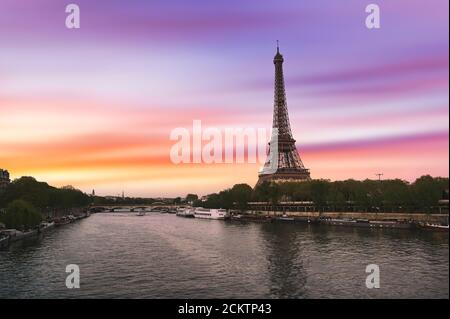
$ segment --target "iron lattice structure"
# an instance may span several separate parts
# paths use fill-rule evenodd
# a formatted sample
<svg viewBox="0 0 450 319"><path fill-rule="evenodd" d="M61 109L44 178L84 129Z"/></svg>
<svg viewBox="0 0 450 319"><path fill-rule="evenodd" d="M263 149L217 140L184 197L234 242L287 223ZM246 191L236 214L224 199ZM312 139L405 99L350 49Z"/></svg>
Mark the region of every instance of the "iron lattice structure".
<svg viewBox="0 0 450 319"><path fill-rule="evenodd" d="M259 179L257 185L265 181L274 182L301 181L310 180L310 174L309 170L305 168L295 145L295 141L292 135L287 107L285 87L283 71L283 64L284 60L277 45L277 52L274 58L273 62L275 66L274 108L273 119L273 129L278 129L278 139L269 143L270 149L266 162L263 169L259 174ZM277 159L272 158L274 154L270 153L277 149L278 153ZM277 143L277 148L273 147L272 143Z"/></svg>

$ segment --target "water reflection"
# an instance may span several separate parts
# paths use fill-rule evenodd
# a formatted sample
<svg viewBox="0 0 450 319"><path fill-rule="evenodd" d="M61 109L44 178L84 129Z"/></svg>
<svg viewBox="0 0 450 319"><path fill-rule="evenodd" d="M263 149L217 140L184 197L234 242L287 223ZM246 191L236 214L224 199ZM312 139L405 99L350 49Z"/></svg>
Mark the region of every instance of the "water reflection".
<svg viewBox="0 0 450 319"><path fill-rule="evenodd" d="M303 266L302 247L300 238L302 234L295 225L269 224L263 224L261 228L265 241L266 248L265 253L269 263L268 268L270 279L270 297L277 298L299 298L303 297L305 293L304 289L306 282L306 272Z"/></svg>

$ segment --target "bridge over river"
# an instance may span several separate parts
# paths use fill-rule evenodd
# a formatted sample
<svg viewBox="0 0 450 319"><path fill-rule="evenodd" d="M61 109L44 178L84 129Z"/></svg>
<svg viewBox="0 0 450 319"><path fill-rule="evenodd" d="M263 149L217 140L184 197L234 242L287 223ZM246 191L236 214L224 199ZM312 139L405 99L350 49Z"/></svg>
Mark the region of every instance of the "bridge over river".
<svg viewBox="0 0 450 319"><path fill-rule="evenodd" d="M158 203L154 203L152 204L138 204L134 205L130 204L126 205L117 204L97 205L91 205L88 209L92 212L141 212L139 211L146 212L175 212L178 208L186 206L181 205Z"/></svg>

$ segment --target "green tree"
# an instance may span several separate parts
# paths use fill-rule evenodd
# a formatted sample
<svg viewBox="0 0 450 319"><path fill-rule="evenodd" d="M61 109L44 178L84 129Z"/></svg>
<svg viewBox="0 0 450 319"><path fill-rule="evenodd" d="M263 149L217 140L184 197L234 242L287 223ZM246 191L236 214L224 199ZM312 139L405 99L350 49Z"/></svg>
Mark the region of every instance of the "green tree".
<svg viewBox="0 0 450 319"><path fill-rule="evenodd" d="M342 191L343 186L343 182L332 182L334 183L330 183L329 190L327 196L327 202L331 205L333 210L335 211L339 211L343 209L346 205L346 199L344 193L343 189Z"/></svg>
<svg viewBox="0 0 450 319"><path fill-rule="evenodd" d="M327 204L327 200L328 192L330 188L330 182L326 180L314 180L310 182L311 184L311 197L315 204L320 209L324 208L322 207Z"/></svg>
<svg viewBox="0 0 450 319"><path fill-rule="evenodd" d="M230 209L234 207L234 200L233 195L230 189L229 189L219 192L220 204L218 208Z"/></svg>
<svg viewBox="0 0 450 319"><path fill-rule="evenodd" d="M51 186L44 182L38 182L32 177L21 177L21 178L14 180L4 192L0 194L0 207L4 207L9 203L17 199L24 200L40 210L44 210L48 208L63 208L80 207L88 205L91 201L90 197L79 190L75 189L71 186L67 186L59 189Z"/></svg>
<svg viewBox="0 0 450 319"><path fill-rule="evenodd" d="M386 180L381 182L382 196L382 203L385 211L400 211L406 207L411 207L412 203L412 198L409 183L400 179L396 179L394 180Z"/></svg>
<svg viewBox="0 0 450 319"><path fill-rule="evenodd" d="M281 193L279 184L275 183L270 183L268 190L268 195L269 195L268 199L269 199L271 204L274 205L278 204L282 195Z"/></svg>
<svg viewBox="0 0 450 319"><path fill-rule="evenodd" d="M237 208L242 210L246 208L248 203L251 199L252 194L253 190L248 184L237 184L232 187L231 191L231 195L232 199L236 205Z"/></svg>
<svg viewBox="0 0 450 319"><path fill-rule="evenodd" d="M202 201L198 199L194 201L192 205L194 207L200 207L204 206Z"/></svg>
<svg viewBox="0 0 450 319"><path fill-rule="evenodd" d="M220 208L221 204L221 202L219 194L213 193L214 194L209 194L207 199L204 203L200 201L196 201L194 206L203 206L206 208Z"/></svg>
<svg viewBox="0 0 450 319"><path fill-rule="evenodd" d="M260 184L256 186L253 192L252 199L255 201L267 201L269 192L268 187L269 189L269 183L266 181L265 181Z"/></svg>
<svg viewBox="0 0 450 319"><path fill-rule="evenodd" d="M198 195L194 194L187 194L186 199L187 202L194 202L194 201L198 200Z"/></svg>
<svg viewBox="0 0 450 319"><path fill-rule="evenodd" d="M432 206L436 206L438 202L442 197L444 191L449 188L449 182L448 178L434 178L429 175L425 175L417 179L411 186L412 190L413 202L416 208L424 211L429 212Z"/></svg>
<svg viewBox="0 0 450 319"><path fill-rule="evenodd" d="M6 211L1 217L1 221L5 224L7 228L11 228L23 230L34 228L36 226L42 221L42 215L29 203L23 200L14 200L7 206Z"/></svg>

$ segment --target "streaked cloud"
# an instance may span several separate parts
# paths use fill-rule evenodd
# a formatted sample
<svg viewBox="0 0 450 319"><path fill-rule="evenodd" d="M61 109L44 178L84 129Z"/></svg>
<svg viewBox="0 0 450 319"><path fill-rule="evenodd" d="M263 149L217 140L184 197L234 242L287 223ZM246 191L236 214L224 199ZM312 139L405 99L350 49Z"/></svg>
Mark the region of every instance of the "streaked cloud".
<svg viewBox="0 0 450 319"><path fill-rule="evenodd" d="M9 169L13 177L32 175L56 185L72 184L86 191L96 190L98 194L119 193L124 189L130 194L145 196L178 195L193 191L203 194L219 190L239 182L256 183L258 165L243 164L229 165L171 164L169 132L176 127L191 128L192 120L201 120L204 127L270 127L272 120L273 96L273 59L275 40L279 38L285 59L285 75L288 103L292 127L303 160L315 178L371 178L375 172L382 171L386 176L412 180L421 174L448 175L448 67L448 0L379 1L383 16L381 29L373 32L364 27L365 3L359 0L337 1L208 1L204 0L138 1L79 0L82 18L81 29L73 32L64 27L64 4L56 0L1 0L0 29L0 167Z"/></svg>

